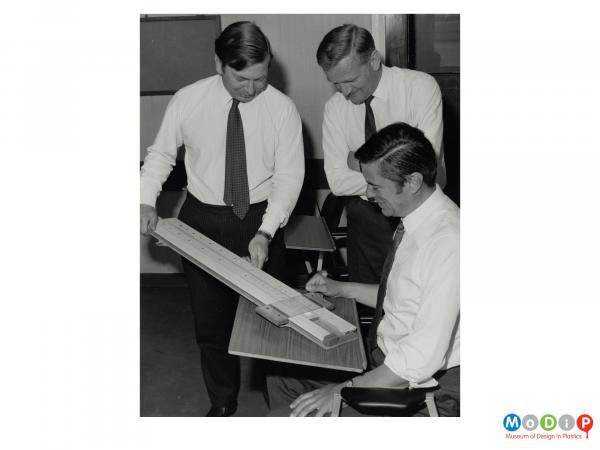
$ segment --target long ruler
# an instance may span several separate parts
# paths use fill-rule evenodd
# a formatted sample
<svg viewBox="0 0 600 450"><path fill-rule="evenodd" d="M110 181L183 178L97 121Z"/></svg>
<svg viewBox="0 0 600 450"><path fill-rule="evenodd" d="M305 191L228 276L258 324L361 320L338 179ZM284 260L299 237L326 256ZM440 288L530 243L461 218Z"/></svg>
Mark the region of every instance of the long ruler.
<svg viewBox="0 0 600 450"><path fill-rule="evenodd" d="M326 309L333 306L319 295L303 295L253 265L245 259L237 255L176 218L159 219L156 229L151 234L160 241L258 306L257 312L279 326L289 326L324 348L332 348L357 338L356 327Z"/></svg>

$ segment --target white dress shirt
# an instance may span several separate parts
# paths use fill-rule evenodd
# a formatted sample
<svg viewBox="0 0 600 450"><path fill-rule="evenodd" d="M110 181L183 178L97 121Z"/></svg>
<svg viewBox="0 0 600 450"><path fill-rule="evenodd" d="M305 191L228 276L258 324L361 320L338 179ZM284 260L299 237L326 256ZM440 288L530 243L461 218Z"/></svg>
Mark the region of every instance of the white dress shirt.
<svg viewBox="0 0 600 450"><path fill-rule="evenodd" d="M371 106L375 119L377 130L396 122L403 122L420 129L431 142L438 158L438 169L437 182L443 187L446 182L446 172L442 146L443 129L441 93L437 83L433 77L425 73L413 70L382 66L382 76L373 96ZM324 109L323 134L324 167L331 190L335 195L365 195L367 184L362 174L349 168L347 161L348 153L356 151L365 141L365 104L355 105L337 91L327 102Z"/></svg>
<svg viewBox="0 0 600 450"><path fill-rule="evenodd" d="M386 356L383 363L400 377L409 381L411 386L433 386L438 383L431 376L438 371L459 365L459 315L460 309L459 280L459 238L459 208L437 186L435 191L425 202L403 219L405 231L399 246L388 278L386 295L383 306L385 313L377 330L378 345Z"/></svg>
<svg viewBox="0 0 600 450"><path fill-rule="evenodd" d="M176 160L178 146L185 145L185 163L189 192L205 204L223 205L226 148L226 135L228 114L232 104L232 98L225 88L219 74L184 87L174 95L167 107L161 126L153 144L149 147L141 172L141 203L153 206ZM293 102L281 92L269 85L266 90L249 102L239 104L239 110L243 121L250 200L252 204L268 200L268 205L260 229L274 235L277 229L286 223L297 201L304 180L304 154L300 116Z"/></svg>

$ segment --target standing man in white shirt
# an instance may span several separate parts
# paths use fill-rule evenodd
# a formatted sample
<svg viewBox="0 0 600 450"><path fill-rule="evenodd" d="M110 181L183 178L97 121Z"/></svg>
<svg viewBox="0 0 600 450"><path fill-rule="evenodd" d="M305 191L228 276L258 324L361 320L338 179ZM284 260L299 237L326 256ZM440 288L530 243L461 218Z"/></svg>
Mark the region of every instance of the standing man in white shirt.
<svg viewBox="0 0 600 450"><path fill-rule="evenodd" d="M432 144L436 154L438 167L437 183L444 187L446 182L445 164L442 148L442 100L440 90L434 78L423 72L384 66L369 31L352 24L345 24L330 31L322 40L317 51L317 61L337 91L327 102L324 109L323 134L324 167L331 191L337 196L347 196L346 206L348 229L348 269L351 282L379 283L385 256L397 222L384 217L377 206L366 201L365 195L367 185L364 177L360 172L353 152L379 129L395 122L404 122L421 129Z"/></svg>
<svg viewBox="0 0 600 450"><path fill-rule="evenodd" d="M282 233L277 230L286 224L299 196L304 176L304 154L300 117L294 104L287 96L268 84L267 78L272 56L269 42L258 26L250 22L236 22L227 27L215 41L215 59L217 75L199 81L183 88L175 94L168 106L154 144L150 146L141 171L141 233L146 234L157 225L156 200L176 160L178 146L185 145L185 165L188 179L187 196L178 218L240 256L248 256L253 264L276 276L282 276L284 247ZM200 348L204 381L212 404L207 416L229 416L235 413L240 383L240 358L228 354L227 350L239 295L188 261L183 259L183 266L190 290L197 342Z"/></svg>
<svg viewBox="0 0 600 450"><path fill-rule="evenodd" d="M421 131L404 123L396 123L382 129L355 153L367 183L366 194L380 206L383 216L401 218L393 239L389 245L380 285L330 280L324 273L316 274L306 285L308 291L349 298L375 308L376 312L369 336L370 370L348 381L326 385L321 381L297 380L292 377L268 377L268 385L273 415L322 416L331 413L333 394L347 386L404 388L441 386L435 396L440 416L458 416L460 389L459 333L460 323L459 268L459 209L436 184L436 155L430 142Z"/></svg>

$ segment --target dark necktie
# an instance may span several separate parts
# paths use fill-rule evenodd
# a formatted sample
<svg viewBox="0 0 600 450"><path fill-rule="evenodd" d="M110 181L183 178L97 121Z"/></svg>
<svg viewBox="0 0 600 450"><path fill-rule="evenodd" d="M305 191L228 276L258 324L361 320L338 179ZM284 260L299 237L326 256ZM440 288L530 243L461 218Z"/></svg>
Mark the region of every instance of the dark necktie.
<svg viewBox="0 0 600 450"><path fill-rule="evenodd" d="M371 94L365 102L365 142L372 136L375 134L377 130L374 116L373 111L370 104L374 97Z"/></svg>
<svg viewBox="0 0 600 450"><path fill-rule="evenodd" d="M226 159L225 170L224 201L226 205L231 205L235 215L242 219L244 218L249 208L249 192L246 160L245 145L242 121L238 107L239 101L234 99L228 116L226 143Z"/></svg>
<svg viewBox="0 0 600 450"><path fill-rule="evenodd" d="M373 322L370 327L367 340L369 351L370 352L377 348L377 328L383 316L383 305L386 292L388 277L391 270L396 252L404 234L404 228L402 220L400 220L394 236L392 249L388 252L382 271L382 275L377 295L377 300Z"/></svg>

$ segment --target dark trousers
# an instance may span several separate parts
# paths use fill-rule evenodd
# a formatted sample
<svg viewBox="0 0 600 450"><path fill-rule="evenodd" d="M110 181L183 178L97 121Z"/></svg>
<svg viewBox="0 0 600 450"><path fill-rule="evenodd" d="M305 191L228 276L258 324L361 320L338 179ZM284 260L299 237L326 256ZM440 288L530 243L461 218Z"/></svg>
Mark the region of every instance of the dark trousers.
<svg viewBox="0 0 600 450"><path fill-rule="evenodd" d="M460 417L460 365L444 371L439 372L433 376L437 379L440 388L434 392L436 406L440 417ZM423 408L413 416L429 416L427 408Z"/></svg>
<svg viewBox="0 0 600 450"><path fill-rule="evenodd" d="M290 412L289 406L295 399L301 395L331 384L337 384L347 381L355 375L349 372L302 365L270 362L268 366L266 381L269 405L271 412L268 416L289 416Z"/></svg>
<svg viewBox="0 0 600 450"><path fill-rule="evenodd" d="M393 234L399 220L398 218L388 218L382 214L378 205L364 200L357 196L347 198L346 206L348 234L347 243L348 272L350 281L366 283L379 283L385 259L391 247L393 240Z"/></svg>
<svg viewBox="0 0 600 450"><path fill-rule="evenodd" d="M287 373L281 373L276 376L267 376L267 383L270 405L270 417L282 417L289 416L291 412L289 405L299 396L330 384L338 384L351 378L352 374L313 368L305 369L300 367L293 376L289 368ZM460 417L460 365L447 370L438 372L433 376L438 380L439 389L435 391L435 401L440 417ZM361 416L359 412L349 407L345 407L340 415L348 417ZM416 417L420 416L429 417L428 409L424 408L412 415Z"/></svg>
<svg viewBox="0 0 600 450"><path fill-rule="evenodd" d="M189 286L191 303L195 324L196 341L200 348L203 377L212 405L218 407L236 407L240 384L240 364L239 357L227 354L227 351L238 302L239 295L216 279L185 259L182 259L184 272ZM262 223L262 217L267 206L266 202L251 205L246 217L242 220L233 214L231 207L204 204L188 193L179 215L179 219L239 256L247 256L249 243ZM283 232L279 231L270 244L269 260L262 269L282 280L285 268Z"/></svg>

